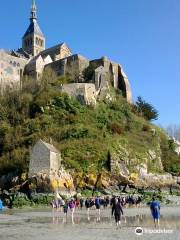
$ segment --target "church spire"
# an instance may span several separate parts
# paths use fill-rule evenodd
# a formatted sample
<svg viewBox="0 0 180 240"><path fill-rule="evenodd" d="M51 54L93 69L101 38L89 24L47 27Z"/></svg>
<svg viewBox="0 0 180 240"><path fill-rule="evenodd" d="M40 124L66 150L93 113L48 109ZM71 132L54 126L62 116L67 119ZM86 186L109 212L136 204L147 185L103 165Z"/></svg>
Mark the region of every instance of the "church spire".
<svg viewBox="0 0 180 240"><path fill-rule="evenodd" d="M37 10L35 0L32 0L31 12L30 17L30 19L32 22L35 18L36 21L37 17Z"/></svg>
<svg viewBox="0 0 180 240"><path fill-rule="evenodd" d="M22 39L22 49L29 54L33 56L35 56L45 49L45 38L38 24L37 19L37 10L35 0L32 0L31 10L30 19L30 24L24 35Z"/></svg>

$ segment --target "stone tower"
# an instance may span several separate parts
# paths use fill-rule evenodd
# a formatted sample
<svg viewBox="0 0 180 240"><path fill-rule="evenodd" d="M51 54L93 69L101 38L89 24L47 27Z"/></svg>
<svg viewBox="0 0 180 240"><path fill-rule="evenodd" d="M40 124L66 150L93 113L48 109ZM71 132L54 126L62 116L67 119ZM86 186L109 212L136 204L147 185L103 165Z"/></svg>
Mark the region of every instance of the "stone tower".
<svg viewBox="0 0 180 240"><path fill-rule="evenodd" d="M35 56L45 49L45 38L38 24L37 19L37 10L35 2L35 0L32 0L32 4L30 16L30 24L22 39L22 49L29 54L33 56Z"/></svg>

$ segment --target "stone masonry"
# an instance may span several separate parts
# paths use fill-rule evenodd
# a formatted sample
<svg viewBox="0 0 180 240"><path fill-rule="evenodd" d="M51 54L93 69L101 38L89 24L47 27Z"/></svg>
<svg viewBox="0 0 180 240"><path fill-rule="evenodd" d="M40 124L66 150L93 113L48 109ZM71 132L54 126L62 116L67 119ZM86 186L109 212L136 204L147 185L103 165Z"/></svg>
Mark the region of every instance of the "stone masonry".
<svg viewBox="0 0 180 240"><path fill-rule="evenodd" d="M45 37L40 28L37 19L37 10L35 0L33 0L30 15L30 24L22 38L22 47L16 51L7 51L0 48L0 85L1 89L8 87L12 88L16 87L20 88L23 84L23 75L31 76L33 80L31 81L36 81L41 78L43 73L46 68L51 68L58 76L62 76L66 75L70 76L74 83L80 83L82 84L75 87L74 85L65 86L61 89L66 89L65 93L72 92L77 88L78 93L74 93L71 95L79 95L79 87L80 85L84 92L89 94L90 98L104 96L111 87L113 87L120 90L122 94L130 104L132 102L131 89L128 79L120 65L110 60L106 57L98 58L100 59L90 60L78 54L73 54L71 50L66 43L61 43L50 48L46 49L45 44ZM91 79L85 79L84 74L88 67L93 69L93 74ZM88 91L88 84L94 84L89 88L93 91ZM95 88L95 92L91 89ZM87 99L86 95L83 99ZM92 100L87 100L88 102Z"/></svg>
<svg viewBox="0 0 180 240"><path fill-rule="evenodd" d="M57 172L60 166L61 160L61 155L59 151L52 145L41 140L39 140L33 147L30 153L29 175L30 176L35 175L33 174L38 174L41 172L48 174L50 174L50 172Z"/></svg>

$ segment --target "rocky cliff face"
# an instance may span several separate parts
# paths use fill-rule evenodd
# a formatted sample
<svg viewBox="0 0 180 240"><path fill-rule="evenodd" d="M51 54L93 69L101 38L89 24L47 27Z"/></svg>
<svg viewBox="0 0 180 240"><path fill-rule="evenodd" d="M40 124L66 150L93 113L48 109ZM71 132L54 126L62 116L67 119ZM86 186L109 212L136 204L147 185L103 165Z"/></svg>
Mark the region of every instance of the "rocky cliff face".
<svg viewBox="0 0 180 240"><path fill-rule="evenodd" d="M0 189L10 189L10 191L15 192L20 190L21 191L25 190L26 193L29 188L31 191L51 193L52 192L58 192L62 195L71 196L75 194L75 189L73 179L70 173L67 171L62 167L57 171L53 171L49 174L46 172L40 172L28 178L27 178L26 174L22 174L22 176L18 176L14 173L11 173L7 175L0 177Z"/></svg>
<svg viewBox="0 0 180 240"><path fill-rule="evenodd" d="M132 150L128 142L124 143L119 143L118 148L111 153L111 170L115 175L119 176L119 183L126 184L130 184L136 186L170 186L176 184L176 179L170 174L164 172L162 161L162 154L159 142L157 142L152 149L152 146L148 149L143 152L139 152L138 150Z"/></svg>

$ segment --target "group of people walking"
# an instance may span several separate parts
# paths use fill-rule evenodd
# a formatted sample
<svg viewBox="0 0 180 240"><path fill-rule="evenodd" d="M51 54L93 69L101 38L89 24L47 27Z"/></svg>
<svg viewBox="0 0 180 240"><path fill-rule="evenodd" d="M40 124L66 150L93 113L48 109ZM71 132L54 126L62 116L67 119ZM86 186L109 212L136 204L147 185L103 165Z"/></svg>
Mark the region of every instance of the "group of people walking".
<svg viewBox="0 0 180 240"><path fill-rule="evenodd" d="M96 209L97 213L97 214L101 215L100 214L101 209L111 208L111 215L114 217L116 224L117 227L121 226L121 216L125 214L124 213L123 208L132 205L138 206L141 202L142 201L140 197L134 197L130 196L122 197L115 197L115 196L111 198L109 197L100 197L82 198L78 198L66 200L64 200L58 195L60 194L56 194L55 198L52 202L52 205L53 209L57 209L57 211L63 211L66 215L66 217L69 209L73 218L75 210L76 209L82 210L85 207L87 210L88 215L89 215L90 209ZM152 216L154 220L155 227L159 226L160 212L160 203L153 196L153 198L150 204L150 208Z"/></svg>
<svg viewBox="0 0 180 240"><path fill-rule="evenodd" d="M137 197L132 196L120 197L114 197L116 196L111 197L107 196L108 197L102 197L96 196L98 197L84 198L73 198L68 200L64 200L59 194L60 193L56 193L55 197L51 203L53 209L55 209L58 211L63 211L66 216L67 216L68 210L70 210L72 216L72 220L73 220L75 209L83 210L84 206L87 210L88 215L89 215L90 209L96 209L97 212L100 217L100 213L101 209L111 208L111 214L115 219L115 220L117 227L121 225L121 216L125 214L124 213L123 208L132 205L138 206L141 202L142 200L139 196ZM155 199L155 197L153 197L151 202L150 203L150 210L154 221L155 227L159 226L160 216L160 202ZM0 198L0 210L3 210L4 208L3 202L2 202Z"/></svg>

